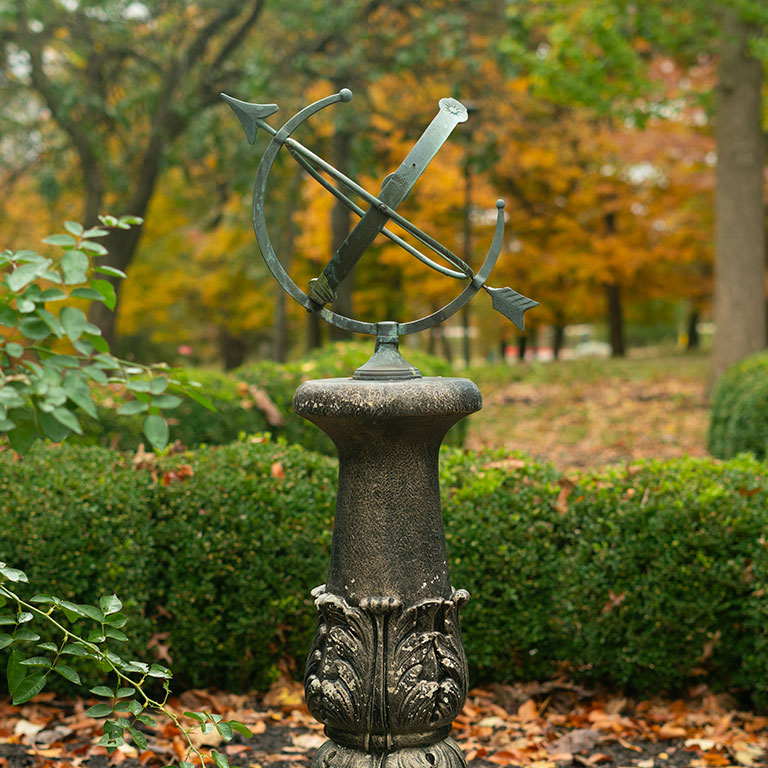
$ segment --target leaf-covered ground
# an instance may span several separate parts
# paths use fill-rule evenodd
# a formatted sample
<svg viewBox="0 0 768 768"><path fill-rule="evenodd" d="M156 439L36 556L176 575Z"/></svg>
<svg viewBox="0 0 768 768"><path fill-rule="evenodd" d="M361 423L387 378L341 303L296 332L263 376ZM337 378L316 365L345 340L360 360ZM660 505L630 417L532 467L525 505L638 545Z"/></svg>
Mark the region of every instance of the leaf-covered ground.
<svg viewBox="0 0 768 768"><path fill-rule="evenodd" d="M631 358L624 360L581 360L478 369L473 375L483 393L484 409L470 418L467 446L472 448L497 447L523 451L539 459L551 461L562 469L594 467L646 458L665 458L707 455L706 438L709 416L706 397L707 361L703 356L681 355L649 359Z"/></svg>
<svg viewBox="0 0 768 768"><path fill-rule="evenodd" d="M607 768L764 768L768 763L768 717L738 710L733 699L712 694L705 686L690 692L688 699L637 701L588 691L563 681L540 685L535 683L471 690L465 709L454 724L454 732L471 768L498 766L529 766L533 768L577 768L583 765ZM65 701L48 692L19 708L0 702L0 768L105 768L109 765L153 768L180 760L185 748L174 725L160 722L156 728L143 727L149 744L143 752L127 744L108 759L104 748L97 746L102 723L86 716L87 700ZM293 682L277 684L264 699L205 691L189 691L170 701L175 710L206 710L247 724L255 735L250 740L238 735L228 744L222 744L216 730L197 742L204 749L218 749L226 753L233 768L303 768L323 741L322 727L311 718L303 703L301 687Z"/></svg>

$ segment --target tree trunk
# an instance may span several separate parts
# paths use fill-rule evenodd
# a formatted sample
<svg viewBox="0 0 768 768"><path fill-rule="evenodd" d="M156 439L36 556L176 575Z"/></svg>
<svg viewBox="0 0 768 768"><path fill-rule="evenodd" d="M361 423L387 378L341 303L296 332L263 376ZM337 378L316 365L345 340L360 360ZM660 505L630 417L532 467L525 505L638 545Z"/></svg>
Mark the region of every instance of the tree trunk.
<svg viewBox="0 0 768 768"><path fill-rule="evenodd" d="M608 310L609 331L611 348L613 357L623 357L626 351L625 349L622 306L621 287L615 283L606 283L605 287Z"/></svg>
<svg viewBox="0 0 768 768"><path fill-rule="evenodd" d="M698 349L700 345L700 339L698 330L699 316L700 318L698 309L694 308L689 313L687 328L687 340L686 347L689 351Z"/></svg>
<svg viewBox="0 0 768 768"><path fill-rule="evenodd" d="M523 335L518 336L517 345L518 350L517 357L520 362L524 362L526 358L527 344L527 337Z"/></svg>
<svg viewBox="0 0 768 768"><path fill-rule="evenodd" d="M134 256L141 234L142 226L136 226L128 230L117 229L110 232L110 235L100 241L109 251L108 257L99 263L115 267L123 271L127 270ZM91 306L89 312L89 320L101 329L103 337L111 347L114 343L116 338L116 325L122 282L120 278L103 275L99 276L107 280L114 286L117 303L113 312L101 302L94 302ZM144 210L142 211L131 215L143 216Z"/></svg>
<svg viewBox="0 0 768 768"><path fill-rule="evenodd" d="M741 21L735 9L724 9L722 19L722 36L715 132L717 156L715 203L715 296L714 309L715 331L711 373L713 382L734 362L766 346L766 303L765 299L766 251L763 193L764 188L765 138L761 126L763 64L750 56L748 50L749 26Z"/></svg>
<svg viewBox="0 0 768 768"><path fill-rule="evenodd" d="M224 364L226 370L231 370L240 366L244 363L247 347L245 341L242 337L236 337L231 335L226 329L222 329L220 333L220 349Z"/></svg>
<svg viewBox="0 0 768 768"><path fill-rule="evenodd" d="M558 360L565 343L565 326L561 323L556 323L553 329L553 356L555 360Z"/></svg>
<svg viewBox="0 0 768 768"><path fill-rule="evenodd" d="M604 283L606 294L609 331L612 353L612 357L624 357L625 349L621 287L617 282ZM616 213L612 211L605 214L604 220L606 233L610 236L616 234Z"/></svg>

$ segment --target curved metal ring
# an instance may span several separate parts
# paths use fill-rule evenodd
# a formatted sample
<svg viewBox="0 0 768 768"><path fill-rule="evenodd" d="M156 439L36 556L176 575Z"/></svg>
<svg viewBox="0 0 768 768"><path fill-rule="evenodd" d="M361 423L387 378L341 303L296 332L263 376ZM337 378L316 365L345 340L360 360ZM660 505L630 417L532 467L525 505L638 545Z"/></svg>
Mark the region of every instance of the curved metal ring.
<svg viewBox="0 0 768 768"><path fill-rule="evenodd" d="M285 141L298 126L311 116L326 107L339 102L349 100L351 93L344 90L307 106L287 121L273 137L263 155L256 174L253 197L253 224L255 235L263 257L270 271L281 286L294 300L332 325L348 331L370 335L377 335L377 323L365 322L336 313L313 302L296 284L287 273L275 254L267 229L264 205L267 180L278 153ZM463 306L482 288L495 264L502 247L504 226L503 201L497 201L498 211L494 238L489 252L480 270L459 295L448 304L430 315L397 326L397 335L404 335L428 329L450 317Z"/></svg>

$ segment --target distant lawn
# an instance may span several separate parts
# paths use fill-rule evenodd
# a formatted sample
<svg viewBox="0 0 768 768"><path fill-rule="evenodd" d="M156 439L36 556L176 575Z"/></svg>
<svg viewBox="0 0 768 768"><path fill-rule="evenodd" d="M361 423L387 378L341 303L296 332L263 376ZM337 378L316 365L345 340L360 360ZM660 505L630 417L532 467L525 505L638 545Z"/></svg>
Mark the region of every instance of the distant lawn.
<svg viewBox="0 0 768 768"><path fill-rule="evenodd" d="M585 359L544 363L534 362L512 365L499 364L474 368L467 374L480 386L484 401L484 409L470 418L468 448L503 447L513 450L522 450L539 458L551 461L561 468L583 468L630 461L640 458L666 458L684 455L705 456L709 414L706 399L708 360L704 355L680 354L655 357L632 357L625 359Z"/></svg>

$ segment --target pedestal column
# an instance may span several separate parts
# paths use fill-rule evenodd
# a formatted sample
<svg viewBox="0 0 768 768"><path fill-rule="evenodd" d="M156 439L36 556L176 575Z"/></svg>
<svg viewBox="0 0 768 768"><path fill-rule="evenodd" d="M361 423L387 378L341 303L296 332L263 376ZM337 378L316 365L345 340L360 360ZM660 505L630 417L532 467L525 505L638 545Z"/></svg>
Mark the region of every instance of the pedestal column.
<svg viewBox="0 0 768 768"><path fill-rule="evenodd" d="M466 696L467 674L458 616L459 607L468 600L468 592L451 588L447 566L438 477L438 452L447 429L463 417L482 408L479 389L468 379L421 378L398 381L332 379L304 382L294 396L294 410L329 434L339 451L339 483L328 582L313 591L319 615L318 627L306 666L305 689L308 708L324 726L329 740L316 753L312 768L444 767L459 768L465 764L461 751L450 737L451 722L460 712Z"/></svg>

